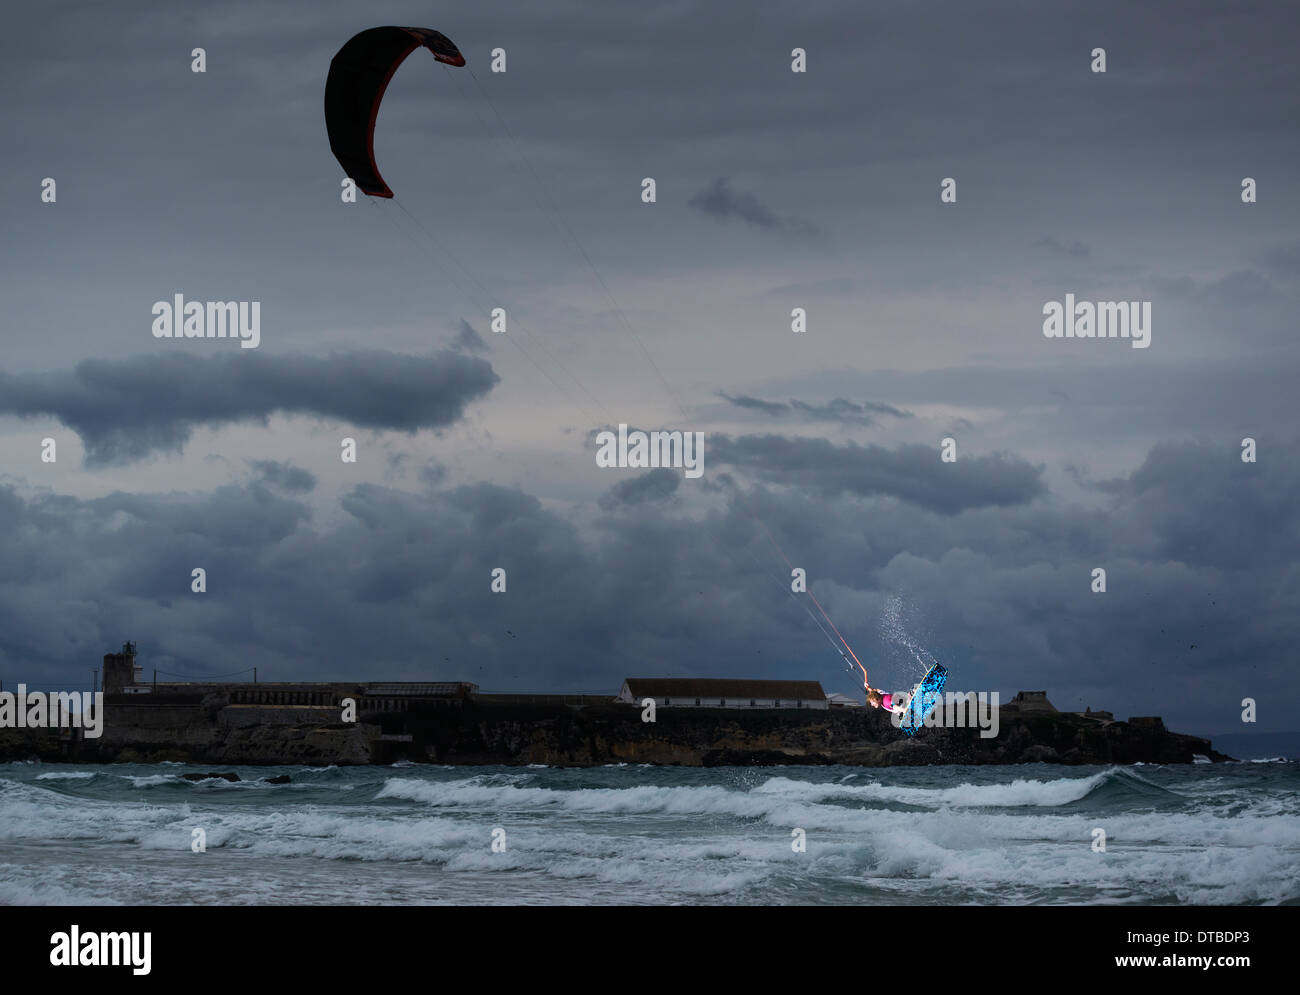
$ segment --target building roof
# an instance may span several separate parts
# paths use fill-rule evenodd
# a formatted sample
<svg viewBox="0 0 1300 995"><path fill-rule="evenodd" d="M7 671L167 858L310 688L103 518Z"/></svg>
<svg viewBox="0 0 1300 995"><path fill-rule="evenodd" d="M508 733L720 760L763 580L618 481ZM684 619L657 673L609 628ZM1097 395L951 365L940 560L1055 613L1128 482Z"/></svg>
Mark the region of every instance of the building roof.
<svg viewBox="0 0 1300 995"><path fill-rule="evenodd" d="M382 682L365 684L365 694L378 696L439 697L458 696L464 694L472 694L478 692L478 685L467 682L437 682L419 683L397 682Z"/></svg>
<svg viewBox="0 0 1300 995"><path fill-rule="evenodd" d="M657 697L758 698L784 700L825 700L825 695L819 682L794 680L757 680L702 678L628 678L625 683L632 695Z"/></svg>

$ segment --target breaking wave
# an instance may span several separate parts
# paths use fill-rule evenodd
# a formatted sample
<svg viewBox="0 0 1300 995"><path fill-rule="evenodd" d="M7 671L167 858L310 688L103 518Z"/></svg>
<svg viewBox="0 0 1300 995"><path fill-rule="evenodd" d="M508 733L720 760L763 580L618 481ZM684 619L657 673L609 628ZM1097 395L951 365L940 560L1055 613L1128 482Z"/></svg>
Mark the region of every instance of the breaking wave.
<svg viewBox="0 0 1300 995"><path fill-rule="evenodd" d="M221 901L711 902L974 903L1272 903L1300 901L1300 805L1296 764L1086 769L998 768L883 769L813 768L684 770L614 766L585 771L550 768L288 768L294 783L276 788L257 780L268 772L240 770L244 782L186 782L174 768L0 769L0 902ZM195 861L190 845L196 827L221 860ZM1091 848L1096 828L1106 831L1106 851ZM806 849L791 847L802 831ZM174 891L156 893L164 879Z"/></svg>

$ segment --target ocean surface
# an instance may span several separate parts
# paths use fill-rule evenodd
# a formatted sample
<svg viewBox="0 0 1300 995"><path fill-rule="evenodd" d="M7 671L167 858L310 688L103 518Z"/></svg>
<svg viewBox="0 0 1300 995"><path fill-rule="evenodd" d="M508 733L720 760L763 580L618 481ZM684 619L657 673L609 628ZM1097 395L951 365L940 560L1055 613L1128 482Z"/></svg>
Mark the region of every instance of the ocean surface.
<svg viewBox="0 0 1300 995"><path fill-rule="evenodd" d="M1279 761L1189 766L1075 767L1052 766L891 768L803 767L685 769L631 765L586 769L415 766L352 768L210 768L170 764L90 766L13 763L0 765L0 904L589 904L1177 904L1300 903L1300 763ZM187 782L180 773L232 769L247 781ZM293 783L276 787L256 779L289 773ZM195 828L205 831L207 852L192 852ZM1093 851L1095 828L1106 831L1106 852ZM804 833L806 852L795 852L796 829Z"/></svg>

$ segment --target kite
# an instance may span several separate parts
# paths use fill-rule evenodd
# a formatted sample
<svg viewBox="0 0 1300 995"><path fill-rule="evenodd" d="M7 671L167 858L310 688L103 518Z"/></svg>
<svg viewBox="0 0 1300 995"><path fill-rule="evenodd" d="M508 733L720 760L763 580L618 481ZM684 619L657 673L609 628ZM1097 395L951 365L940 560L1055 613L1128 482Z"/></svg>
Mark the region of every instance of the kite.
<svg viewBox="0 0 1300 995"><path fill-rule="evenodd" d="M373 141L377 113L388 83L401 63L417 48L426 47L438 62L457 67L467 65L463 55L447 37L436 31L424 28L386 26L367 29L350 38L332 59L325 87L324 110L331 149L345 172L369 196L392 198L393 193L380 174L374 158Z"/></svg>

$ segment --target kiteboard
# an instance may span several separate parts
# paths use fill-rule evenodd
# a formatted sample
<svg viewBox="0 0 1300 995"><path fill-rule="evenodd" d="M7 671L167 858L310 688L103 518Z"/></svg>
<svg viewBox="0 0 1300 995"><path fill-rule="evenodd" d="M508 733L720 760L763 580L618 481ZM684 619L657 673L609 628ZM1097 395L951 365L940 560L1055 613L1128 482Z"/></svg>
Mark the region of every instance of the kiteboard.
<svg viewBox="0 0 1300 995"><path fill-rule="evenodd" d="M937 663L932 666L914 689L900 720L899 727L906 735L912 736L922 727L925 718L942 698L942 691L947 679L947 670Z"/></svg>

